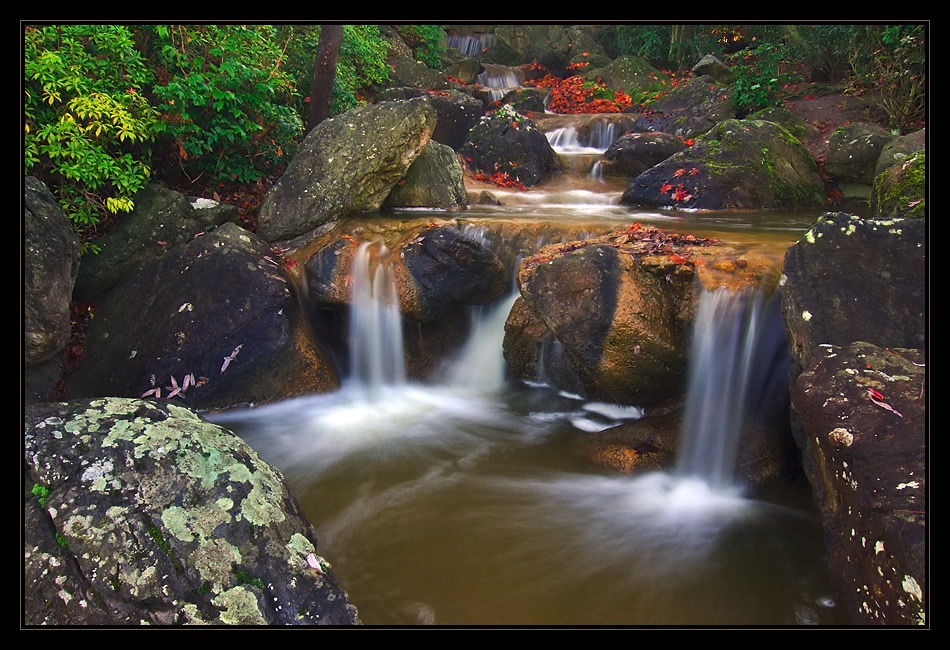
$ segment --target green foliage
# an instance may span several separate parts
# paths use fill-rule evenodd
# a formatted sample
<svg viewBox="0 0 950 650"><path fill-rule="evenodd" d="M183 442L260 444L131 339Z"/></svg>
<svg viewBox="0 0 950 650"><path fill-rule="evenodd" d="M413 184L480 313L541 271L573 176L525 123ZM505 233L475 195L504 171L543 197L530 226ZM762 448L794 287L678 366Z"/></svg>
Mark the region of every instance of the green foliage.
<svg viewBox="0 0 950 650"><path fill-rule="evenodd" d="M442 25L430 24L422 24L420 25L395 25L396 30L413 52L417 59L421 61L431 68L439 68L442 64L441 58L446 49L445 42L446 34Z"/></svg>
<svg viewBox="0 0 950 650"><path fill-rule="evenodd" d="M923 118L925 113L927 82L926 33L924 25L867 25L856 33L854 68L858 82L879 92L879 102L888 115L891 127L896 131L902 131L911 127L912 123Z"/></svg>
<svg viewBox="0 0 950 650"><path fill-rule="evenodd" d="M215 25L158 25L146 28L154 39L152 53L159 68L159 82L153 89L163 117L157 129L166 146L170 145L177 154L180 167L193 181L207 173L217 182L254 182L290 157L303 127L302 119L291 104L296 88L283 68L283 52L275 29L269 26Z"/></svg>
<svg viewBox="0 0 950 650"><path fill-rule="evenodd" d="M671 35L671 25L618 25L616 29L617 33L617 46L620 54L637 56L646 60L655 65L664 65L668 53Z"/></svg>
<svg viewBox="0 0 950 650"><path fill-rule="evenodd" d="M390 68L386 61L389 46L382 38L377 25L344 25L342 42L338 58L333 97L331 104L331 113L335 115L348 109L365 103L365 92L371 88L384 83L389 79Z"/></svg>
<svg viewBox="0 0 950 650"><path fill-rule="evenodd" d="M24 31L24 170L46 183L83 238L90 236L99 222L109 214L130 211L133 207L132 197L149 179L148 152L142 145L152 139L157 115L141 91L153 80L126 27L111 25L52 25L39 27L27 27Z"/></svg>
<svg viewBox="0 0 950 650"><path fill-rule="evenodd" d="M762 43L755 48L743 50L727 58L733 62L733 71L736 79L734 87L733 103L739 113L748 113L777 105L781 102L781 90L784 85L793 79L793 75L781 73L780 69L784 52L783 46L770 43Z"/></svg>

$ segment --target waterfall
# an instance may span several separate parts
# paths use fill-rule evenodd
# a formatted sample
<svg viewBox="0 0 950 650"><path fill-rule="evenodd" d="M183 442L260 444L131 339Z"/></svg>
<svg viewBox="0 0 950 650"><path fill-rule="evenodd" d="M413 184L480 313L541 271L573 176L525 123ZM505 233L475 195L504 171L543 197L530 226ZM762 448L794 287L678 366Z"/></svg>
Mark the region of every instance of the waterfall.
<svg viewBox="0 0 950 650"><path fill-rule="evenodd" d="M404 362L401 318L391 266L388 259L389 252L385 245L365 242L359 246L353 261L349 336L351 381L372 396L377 395L383 386L399 386L405 384L405 366Z"/></svg>
<svg viewBox="0 0 950 650"><path fill-rule="evenodd" d="M743 429L765 414L780 396L782 384L786 380L788 355L778 299L766 300L760 291L731 292L721 288L714 291L704 291L700 298L690 353L686 410L676 470L679 474L703 479L712 489L727 488L735 484L735 472L740 439Z"/></svg>
<svg viewBox="0 0 950 650"><path fill-rule="evenodd" d="M493 101L499 101L508 91L520 88L523 80L523 73L518 69L500 65L487 63L483 65L485 71L479 74L476 80L478 84L490 92Z"/></svg>
<svg viewBox="0 0 950 650"><path fill-rule="evenodd" d="M498 41L496 36L491 33L480 33L468 35L457 35L453 34L448 36L447 45L458 50L465 55L472 57L479 55L485 50L496 45Z"/></svg>

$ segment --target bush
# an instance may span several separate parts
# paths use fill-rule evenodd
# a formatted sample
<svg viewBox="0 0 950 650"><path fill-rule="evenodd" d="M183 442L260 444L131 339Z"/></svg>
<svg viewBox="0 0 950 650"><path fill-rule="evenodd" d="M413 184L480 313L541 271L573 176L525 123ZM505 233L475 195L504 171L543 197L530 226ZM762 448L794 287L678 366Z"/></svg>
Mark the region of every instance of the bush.
<svg viewBox="0 0 950 650"><path fill-rule="evenodd" d="M353 107L366 103L365 95L368 90L389 80L390 68L386 61L390 46L381 38L378 25L344 25L342 42L338 58L331 112L335 115Z"/></svg>
<svg viewBox="0 0 950 650"><path fill-rule="evenodd" d="M762 43L755 48L743 50L727 58L733 63L733 71L735 78L733 101L736 110L742 115L780 104L782 99L782 87L798 77L780 72L785 47L769 43Z"/></svg>
<svg viewBox="0 0 950 650"><path fill-rule="evenodd" d="M282 68L283 58L275 30L269 26L211 25L158 25L149 28L155 41L151 51L156 60L159 78L153 90L162 118L157 130L165 146L171 148L181 169L193 182L207 173L214 182L255 182L291 157L304 124L292 103L296 91L293 82Z"/></svg>
<svg viewBox="0 0 950 650"><path fill-rule="evenodd" d="M858 33L859 47L854 48L856 52L866 52L863 56L856 55L854 66L858 82L879 92L879 101L889 118L891 127L896 131L903 131L913 127L913 123L925 116L927 83L926 33L923 25L876 25L866 27Z"/></svg>
<svg viewBox="0 0 950 650"><path fill-rule="evenodd" d="M108 215L133 209L132 196L147 183L149 177L148 152L142 145L152 139L156 123L156 113L141 92L153 78L135 47L127 27L104 25L56 25L26 28L24 32L24 63L25 171L45 182L74 223L87 250L96 225Z"/></svg>
<svg viewBox="0 0 950 650"><path fill-rule="evenodd" d="M443 25L429 24L420 25L395 25L396 30L413 52L416 58L431 68L440 68L442 64L441 58L446 49L445 45L446 35Z"/></svg>

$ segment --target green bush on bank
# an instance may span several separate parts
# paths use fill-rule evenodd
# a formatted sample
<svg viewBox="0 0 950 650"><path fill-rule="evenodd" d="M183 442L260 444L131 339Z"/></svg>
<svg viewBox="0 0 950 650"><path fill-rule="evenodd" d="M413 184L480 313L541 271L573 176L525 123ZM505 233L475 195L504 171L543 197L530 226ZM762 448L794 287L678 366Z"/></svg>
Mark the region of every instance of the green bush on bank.
<svg viewBox="0 0 950 650"><path fill-rule="evenodd" d="M136 48L130 31L125 26L105 25L55 25L24 28L24 170L46 183L85 240L106 215L129 211L133 208L132 196L147 183L149 177L148 150L143 146L153 138L157 115L143 94L153 77Z"/></svg>

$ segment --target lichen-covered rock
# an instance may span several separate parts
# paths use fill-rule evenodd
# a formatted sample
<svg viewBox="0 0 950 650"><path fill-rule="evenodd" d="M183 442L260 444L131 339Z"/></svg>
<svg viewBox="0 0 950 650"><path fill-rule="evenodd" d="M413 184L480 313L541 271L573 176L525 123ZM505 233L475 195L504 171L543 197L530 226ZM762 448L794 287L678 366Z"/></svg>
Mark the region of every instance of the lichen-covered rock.
<svg viewBox="0 0 950 650"><path fill-rule="evenodd" d="M306 136L286 171L268 193L261 207L257 233L268 242L288 240L307 233L322 224L351 212L377 210L431 139L437 120L436 111L425 97L400 101L388 101L357 107L320 123Z"/></svg>
<svg viewBox="0 0 950 650"><path fill-rule="evenodd" d="M848 345L856 340L889 347L922 348L926 346L927 300L926 222L915 219L869 220L843 213L825 213L785 255L782 283L783 308L792 358L799 368L807 367L820 344Z"/></svg>
<svg viewBox="0 0 950 650"><path fill-rule="evenodd" d="M792 388L793 433L800 445L804 466L823 517L830 574L844 606L855 624L925 625L927 608L927 502L925 357L922 351L876 346L862 341L843 345L820 345L812 356L812 363L798 376Z"/></svg>
<svg viewBox="0 0 950 650"><path fill-rule="evenodd" d="M625 176L631 179L688 147L681 139L666 133L643 133L629 132L616 139L605 151L602 158L602 170L605 175Z"/></svg>
<svg viewBox="0 0 950 650"><path fill-rule="evenodd" d="M897 137L888 130L875 124L858 122L839 127L829 136L828 149L824 159L824 172L839 182L871 185L874 181L877 163L884 147Z"/></svg>
<svg viewBox="0 0 950 650"><path fill-rule="evenodd" d="M698 137L720 122L735 118L736 114L731 102L732 94L730 89L718 83L710 76L698 76L677 87L645 106L644 110L636 122L635 129L640 132L660 132L667 133L687 139Z"/></svg>
<svg viewBox="0 0 950 650"><path fill-rule="evenodd" d="M33 625L212 625L359 624L358 614L338 585L327 562L316 554L317 537L279 473L235 435L200 418L187 408L153 401L114 398L62 403L43 403L26 408L24 427L24 622Z"/></svg>
<svg viewBox="0 0 950 650"><path fill-rule="evenodd" d="M292 278L258 237L234 224L226 224L160 257L154 258L97 303L94 317L86 333L84 358L79 368L68 378L67 398L111 396L168 398L196 408L224 408L242 404L267 402L305 393L329 391L340 386L336 372L306 322L291 284Z"/></svg>
<svg viewBox="0 0 950 650"><path fill-rule="evenodd" d="M628 205L662 206L697 209L764 209L820 207L825 201L824 185L815 162L804 145L780 125L762 120L737 120L729 119L717 124L685 150L675 154L636 177L621 197L621 203Z"/></svg>

